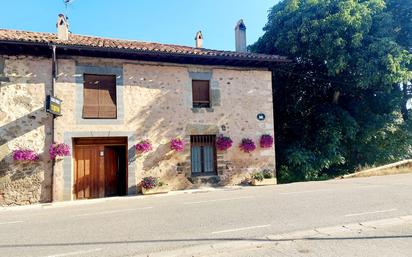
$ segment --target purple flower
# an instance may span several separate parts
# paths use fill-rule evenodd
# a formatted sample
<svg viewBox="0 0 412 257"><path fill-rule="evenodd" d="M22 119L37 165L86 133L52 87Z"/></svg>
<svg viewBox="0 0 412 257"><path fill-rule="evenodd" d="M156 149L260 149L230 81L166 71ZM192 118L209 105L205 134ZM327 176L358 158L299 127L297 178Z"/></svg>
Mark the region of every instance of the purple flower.
<svg viewBox="0 0 412 257"><path fill-rule="evenodd" d="M184 141L178 138L175 138L171 140L170 145L171 150L176 150L174 151L180 152L184 150L185 145Z"/></svg>
<svg viewBox="0 0 412 257"><path fill-rule="evenodd" d="M242 139L241 144L239 146L241 150L247 153L249 153L255 150L256 148L256 146L252 139L247 138L243 138L245 139Z"/></svg>
<svg viewBox="0 0 412 257"><path fill-rule="evenodd" d="M263 135L262 134L260 141L260 147L263 148L271 148L273 144L274 140L272 136L267 134Z"/></svg>
<svg viewBox="0 0 412 257"><path fill-rule="evenodd" d="M148 152L152 150L152 146L150 141L148 140L143 140L141 141L137 144L135 145L136 151L140 154L142 154Z"/></svg>
<svg viewBox="0 0 412 257"><path fill-rule="evenodd" d="M50 146L49 151L50 159L54 160L57 156L70 156L70 148L67 144L61 143L55 143Z"/></svg>
<svg viewBox="0 0 412 257"><path fill-rule="evenodd" d="M141 184L142 188L147 189L152 189L158 186L159 184L159 179L155 177L151 176L147 176L149 177L144 177L141 182Z"/></svg>
<svg viewBox="0 0 412 257"><path fill-rule="evenodd" d="M223 151L229 149L231 147L232 147L233 142L231 138L230 137L221 135L217 138L216 145L218 150Z"/></svg>
<svg viewBox="0 0 412 257"><path fill-rule="evenodd" d="M39 156L35 151L28 149L16 149L18 150L14 150L12 154L13 160L18 161L35 161L39 160Z"/></svg>

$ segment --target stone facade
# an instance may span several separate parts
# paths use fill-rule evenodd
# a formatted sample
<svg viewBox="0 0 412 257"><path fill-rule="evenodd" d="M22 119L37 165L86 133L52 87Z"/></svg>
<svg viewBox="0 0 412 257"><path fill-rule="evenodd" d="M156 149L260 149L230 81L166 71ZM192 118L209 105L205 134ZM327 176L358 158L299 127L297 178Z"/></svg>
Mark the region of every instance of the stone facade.
<svg viewBox="0 0 412 257"><path fill-rule="evenodd" d="M4 64L0 66L0 110L0 205L16 205L40 202L47 202L51 200L51 162L47 153L51 140L51 116L44 111L44 101L46 93L51 90L51 60L22 56L18 57L10 56L0 56L0 62ZM13 161L11 155L12 151L19 148L30 148L40 154L40 161L31 163L18 163Z"/></svg>
<svg viewBox="0 0 412 257"><path fill-rule="evenodd" d="M222 185L231 185L238 184L249 178L251 173L267 168L274 170L275 164L275 156L274 149L259 149L258 142L262 134L273 134L273 109L271 85L271 72L263 69L156 63L112 59L77 57L58 57L58 77L55 87L55 96L63 100L62 107L63 115L55 119L54 137L56 142L71 142L74 137L83 136L111 136L120 135L128 137L129 159L129 188L135 187L142 177L149 175L158 176L172 189L192 188L207 183ZM44 111L44 99L51 89L51 60L46 58L21 56L17 57L3 56L0 60L0 78L1 83L0 90L1 101L0 106L0 205L22 204L73 199L72 193L73 179L72 157L67 157L55 163L54 172L52 177L52 164L47 153L51 140L51 116ZM79 106L82 102L82 73L89 69L95 74L113 74L117 76L118 106L118 116L122 119L112 120L82 120ZM191 178L190 153L190 135L222 134L230 136L234 142L234 146L226 151L217 153L218 174L214 177ZM192 109L191 79L207 76L211 83L211 107L204 109ZM30 164L13 163L10 152L18 147L28 147L41 153L41 161ZM133 150L134 144L143 139L149 139L153 146L153 151L137 157ZM255 152L249 154L239 151L238 146L241 140L247 137L253 139L258 147ZM184 153L170 152L169 141L176 137L182 137L187 143ZM258 113L264 113L267 118L260 122L256 117Z"/></svg>

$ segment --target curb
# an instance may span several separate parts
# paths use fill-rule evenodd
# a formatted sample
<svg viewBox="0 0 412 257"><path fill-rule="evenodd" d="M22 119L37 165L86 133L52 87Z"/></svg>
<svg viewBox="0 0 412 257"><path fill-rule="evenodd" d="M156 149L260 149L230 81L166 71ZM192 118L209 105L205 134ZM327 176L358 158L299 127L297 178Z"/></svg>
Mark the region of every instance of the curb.
<svg viewBox="0 0 412 257"><path fill-rule="evenodd" d="M165 194L143 195L123 196L92 199L78 200L64 201L60 201L47 203L43 203L30 205L16 206L0 207L0 213L4 212L13 211L36 210L56 208L66 207L71 206L80 206L84 205L101 203L105 202L114 201L119 201L135 199L141 199L157 197L163 197L179 195L188 194L205 193L210 192L223 191L227 191L240 190L244 188L241 186L226 186L228 187L210 188L206 188L192 189L171 191Z"/></svg>

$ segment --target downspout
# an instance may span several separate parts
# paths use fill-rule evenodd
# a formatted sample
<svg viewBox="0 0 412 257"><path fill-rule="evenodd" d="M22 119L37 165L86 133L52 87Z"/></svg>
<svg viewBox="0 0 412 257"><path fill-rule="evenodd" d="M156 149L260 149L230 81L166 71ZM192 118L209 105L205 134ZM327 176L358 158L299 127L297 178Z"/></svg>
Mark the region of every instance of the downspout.
<svg viewBox="0 0 412 257"><path fill-rule="evenodd" d="M57 73L57 62L56 49L56 45L53 44L51 47L52 47L52 77L51 92L51 96L54 96L54 88L56 83ZM51 200L53 203L54 199L54 179L55 161L53 158L52 162L51 175ZM54 136L55 131L54 127L55 127L54 121L55 117L52 113L51 132L51 139L52 145L54 142Z"/></svg>

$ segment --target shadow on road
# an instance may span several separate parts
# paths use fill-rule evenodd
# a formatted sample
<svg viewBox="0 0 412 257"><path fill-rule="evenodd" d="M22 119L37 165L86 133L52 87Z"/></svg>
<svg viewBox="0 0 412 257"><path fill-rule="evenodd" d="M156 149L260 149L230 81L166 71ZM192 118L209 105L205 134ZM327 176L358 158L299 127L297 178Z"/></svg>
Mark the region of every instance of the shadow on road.
<svg viewBox="0 0 412 257"><path fill-rule="evenodd" d="M236 241L253 242L277 242L300 241L327 241L350 240L366 240L389 239L412 239L412 235L404 235L400 236L375 236L353 237L314 237L292 238L271 239L265 238L219 238L179 239L140 240L120 241L108 241L86 242L78 242L56 243L32 244L8 244L0 245L0 248L6 248L29 247L43 247L66 246L73 246L96 245L104 245L127 244L156 243L184 242L218 242L223 241L232 242Z"/></svg>

